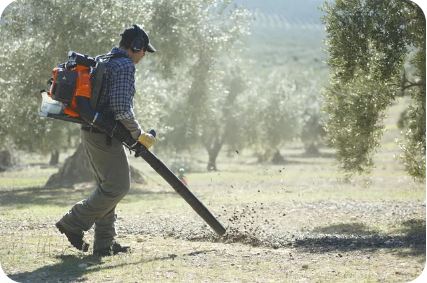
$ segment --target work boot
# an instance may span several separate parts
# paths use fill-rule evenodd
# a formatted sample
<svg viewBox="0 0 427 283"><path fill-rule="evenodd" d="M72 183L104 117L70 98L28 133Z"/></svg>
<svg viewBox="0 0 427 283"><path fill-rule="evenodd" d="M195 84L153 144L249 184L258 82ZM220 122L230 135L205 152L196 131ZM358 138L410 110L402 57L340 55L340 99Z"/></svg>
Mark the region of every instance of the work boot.
<svg viewBox="0 0 427 283"><path fill-rule="evenodd" d="M83 240L83 232L79 233L77 233L66 230L64 226L59 222L57 222L56 225L57 229L59 230L61 234L65 234L65 235L70 243L76 248L84 252L88 251L89 245L89 244L84 241Z"/></svg>
<svg viewBox="0 0 427 283"><path fill-rule="evenodd" d="M101 249L93 251L93 255L101 257L106 256L110 256L115 255L119 253L127 253L131 251L130 246L123 246L116 242L113 242L111 246Z"/></svg>

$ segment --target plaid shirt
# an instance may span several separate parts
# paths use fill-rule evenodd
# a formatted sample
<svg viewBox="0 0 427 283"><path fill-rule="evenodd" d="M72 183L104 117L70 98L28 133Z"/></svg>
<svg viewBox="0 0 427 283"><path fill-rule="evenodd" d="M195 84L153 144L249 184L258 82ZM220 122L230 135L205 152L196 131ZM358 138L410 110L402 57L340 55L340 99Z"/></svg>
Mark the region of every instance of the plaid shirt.
<svg viewBox="0 0 427 283"><path fill-rule="evenodd" d="M135 119L135 115L133 109L133 99L135 91L135 67L131 59L127 55L125 50L115 47L111 51L112 54L121 53L124 57L111 58L107 64L106 83L106 88L105 95L101 98L100 105L104 106L104 112L112 112L116 120L129 119Z"/></svg>

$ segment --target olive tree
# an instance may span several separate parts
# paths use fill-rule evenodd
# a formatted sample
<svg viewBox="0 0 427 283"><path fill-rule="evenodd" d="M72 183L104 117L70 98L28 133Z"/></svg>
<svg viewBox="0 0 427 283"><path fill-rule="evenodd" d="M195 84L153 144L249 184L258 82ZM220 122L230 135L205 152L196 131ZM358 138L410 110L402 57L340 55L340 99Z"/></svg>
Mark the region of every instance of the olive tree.
<svg viewBox="0 0 427 283"><path fill-rule="evenodd" d="M161 119L165 128L165 137L163 145L178 151L191 148L200 144L207 150L209 156L208 169L216 169L215 160L225 141L226 130L223 121L232 119L229 111L225 110L224 103L231 103L240 91L234 85L235 81L230 83L226 77L231 73L232 65L226 63L240 56L238 44L243 35L248 32L248 13L244 10L232 7L228 1L218 0L211 1L185 1L174 4L174 1L159 1L165 8L153 18L152 25L158 23L160 15L166 15L160 27L167 27L159 36L166 40L159 46L164 46L166 57L159 58L156 64L160 64L159 69L164 79L168 80L168 84L163 86L164 91L160 96L164 103L164 113L168 114ZM176 14L180 16L170 16Z"/></svg>
<svg viewBox="0 0 427 283"><path fill-rule="evenodd" d="M245 111L246 115L245 131L246 139L246 143L254 148L260 162L266 161L275 156L280 158L280 149L285 143L297 138L300 132L302 113L303 97L303 91L298 86L295 80L291 78L282 72L272 72L266 80L256 82L257 87L248 98L248 104Z"/></svg>
<svg viewBox="0 0 427 283"><path fill-rule="evenodd" d="M208 158L207 171L217 171L216 160L223 146L227 144L230 146L238 147L243 135L241 126L243 117L241 117L243 106L244 92L246 88L245 74L237 64L235 67L225 71L219 72L218 81L211 88L212 93L207 100L208 108L202 113L200 118L201 122L200 135L201 142L208 154Z"/></svg>
<svg viewBox="0 0 427 283"><path fill-rule="evenodd" d="M338 158L344 170L351 172L361 172L369 169L372 165L372 154L378 146L384 126L382 120L385 111L399 96L409 96L412 102L407 111L407 117L405 137L406 141L402 146L405 165L410 175L421 178L425 178L425 61L425 18L421 9L410 0L392 0L388 1L368 0L351 1L337 0L333 2L325 2L324 8L326 15L324 19L326 26L329 57L328 62L331 71L330 84L324 94L325 102L325 109L330 116L326 128L330 143L337 149Z"/></svg>
<svg viewBox="0 0 427 283"><path fill-rule="evenodd" d="M94 55L108 52L112 46L118 43L118 35L126 27L133 23L143 24L149 32L152 41L159 51L153 56L148 56L141 69L137 67L138 84L136 98L135 110L144 127L153 127L163 132L167 143L186 148L200 141L201 115L208 106L206 102L212 82L211 75L217 71L212 67L217 65L222 53L233 44L245 28L242 19L248 16L239 9L234 9L226 0L148 1L63 1L45 0L41 1L17 0L6 9L3 23L1 27L2 46L7 55L2 55L1 67L2 102L0 114L8 122L0 128L2 134L2 142L13 141L19 148L32 151L45 152L69 147L70 139L74 148L79 140L77 126L63 122L39 119L37 112L39 105L38 92L43 89L53 67L64 60L68 51L73 50L90 55ZM20 72L15 72L16 67L20 67ZM183 115L178 120L175 115ZM19 121L20 127L14 126Z"/></svg>
<svg viewBox="0 0 427 283"><path fill-rule="evenodd" d="M2 135L1 142L1 148L11 143L18 149L41 153L54 152L66 148L75 148L80 141L78 126L74 124L38 118L38 111L40 100L39 90L46 88L46 83L51 74L51 70L59 63L65 61L68 50L74 50L86 54L94 55L106 53L111 49L112 45L118 43L118 34L126 27L135 22L140 23L144 15L150 15L149 6L143 6L139 9L134 9L137 1L62 1L46 0L38 1L18 0L9 5L3 14L0 34L1 40L0 44L5 52L1 56L0 76L1 111L2 124L0 130ZM68 168L67 164L73 161L71 157L61 169L59 173L64 173L60 179L67 181L66 175L73 175L70 170L61 170ZM77 168L81 176L90 171L86 163L82 161L81 166ZM83 147L79 147L74 157L82 156L78 152ZM55 182L52 186L62 185L62 182ZM129 18L134 19L130 23Z"/></svg>
<svg viewBox="0 0 427 283"><path fill-rule="evenodd" d="M137 22L138 18L133 8L131 1L62 1L44 0L40 1L18 0L10 4L4 12L0 28L1 46L4 51L1 56L0 71L1 114L3 123L0 127L3 148L5 140L13 143L20 149L45 153L72 146L68 142L79 137L76 125L68 123L38 118L38 109L40 101L39 91L46 88L46 83L51 74L51 70L59 63L65 61L68 50L75 50L82 53L94 55L108 52L112 44L117 41L117 35L128 23L128 16L134 16Z"/></svg>

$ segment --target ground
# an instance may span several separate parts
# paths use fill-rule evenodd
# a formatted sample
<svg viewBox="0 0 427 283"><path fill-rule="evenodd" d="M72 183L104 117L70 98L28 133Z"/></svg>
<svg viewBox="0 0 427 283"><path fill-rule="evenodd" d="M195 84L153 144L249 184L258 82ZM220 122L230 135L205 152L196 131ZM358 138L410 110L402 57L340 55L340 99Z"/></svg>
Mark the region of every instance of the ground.
<svg viewBox="0 0 427 283"><path fill-rule="evenodd" d="M193 172L186 175L190 188L227 228L227 235L219 238L188 205L152 170L141 160L130 158L133 164L146 174L147 185L133 185L130 193L118 206L118 241L132 245L133 253L101 259L75 250L68 244L65 238L54 229L54 224L72 204L90 194L91 184L83 184L71 189L44 189L43 184L57 169L40 165L35 157L24 167L0 173L0 263L4 271L13 279L20 282L171 282L371 282L403 282L415 279L423 270L425 263L425 211L425 184L415 181L405 173L401 164L396 158L400 151L394 140L398 132L393 123L388 122L381 149L375 156L375 167L371 174L349 178L338 171L333 150L321 148L322 156L306 157L299 143L289 145L282 150L287 162L282 165L258 164L250 151L241 151L220 155L218 162L219 172ZM206 157L199 153L195 159L203 169ZM92 241L93 230L86 235L87 241Z"/></svg>

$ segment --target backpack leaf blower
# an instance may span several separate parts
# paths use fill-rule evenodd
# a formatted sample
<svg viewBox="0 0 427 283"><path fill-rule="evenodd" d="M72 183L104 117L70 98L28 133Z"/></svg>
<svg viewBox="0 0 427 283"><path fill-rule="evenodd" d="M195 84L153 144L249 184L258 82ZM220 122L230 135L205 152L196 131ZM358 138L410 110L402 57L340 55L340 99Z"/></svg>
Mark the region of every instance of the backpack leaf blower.
<svg viewBox="0 0 427 283"><path fill-rule="evenodd" d="M226 230L223 226L203 204L173 172L158 158L143 145L133 139L130 133L120 121L114 119L108 115L103 115L97 104L101 95L105 95L104 90L106 67L107 62L117 56L109 54L99 56L94 58L74 52L70 51L68 55L68 61L53 69L49 92L42 92L42 105L40 111L40 116L52 118L91 126L105 132L107 135L120 141L128 148L135 153L135 157L142 157L195 211L217 234L221 236L225 234ZM156 135L155 131L151 129L150 133L154 136Z"/></svg>

